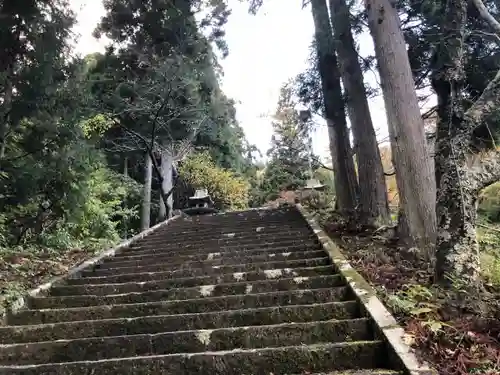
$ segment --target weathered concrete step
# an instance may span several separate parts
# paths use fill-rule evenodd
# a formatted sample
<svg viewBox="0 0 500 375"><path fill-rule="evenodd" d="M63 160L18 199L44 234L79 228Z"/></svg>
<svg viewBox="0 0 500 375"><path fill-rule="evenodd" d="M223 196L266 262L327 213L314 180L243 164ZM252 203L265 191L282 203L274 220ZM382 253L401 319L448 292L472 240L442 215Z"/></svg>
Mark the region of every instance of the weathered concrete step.
<svg viewBox="0 0 500 375"><path fill-rule="evenodd" d="M280 228L292 230L298 229L302 230L308 226L304 224L304 218L299 218L272 220L253 220L241 221L233 220L209 223L205 222L204 223L189 221L178 221L172 222L166 227L159 229L157 233L186 234L194 231L198 232L202 235L209 235L213 233L230 233L235 231L239 231L243 232L248 231L253 231L259 228L265 228L258 231L277 230Z"/></svg>
<svg viewBox="0 0 500 375"><path fill-rule="evenodd" d="M236 247L242 249L260 247L277 247L297 244L318 243L317 236L309 236L307 237L279 237L264 239L250 239L242 241L235 240L219 241L196 241L174 244L168 242L167 240L164 242L151 243L139 241L131 245L126 251L126 253L134 253L139 251L159 249L165 251L176 251L180 249L201 248L208 248L212 249L217 248L234 248Z"/></svg>
<svg viewBox="0 0 500 375"><path fill-rule="evenodd" d="M180 232L169 230L167 226L165 230L152 233L143 239L146 241L154 241L159 240L163 241L167 240L173 243L188 242L193 240L193 236L206 240L213 240L229 238L235 239L252 238L275 236L306 236L312 234L312 230L303 225L303 223L299 226L292 227L290 226L279 226L269 227L263 226L238 228L238 230L230 230L226 227L219 231L215 231L210 229L206 230L192 230Z"/></svg>
<svg viewBox="0 0 500 375"><path fill-rule="evenodd" d="M81 278L67 280L68 284L73 285L113 283L137 282L164 279L181 278L191 276L207 276L225 273L233 273L263 271L271 271L277 269L313 267L330 265L331 261L329 257L289 261L268 262L249 264L220 266L220 268L200 269L183 269L171 271L146 272L130 273L121 273L117 272L112 276L90 276L95 275L94 271L84 271Z"/></svg>
<svg viewBox="0 0 500 375"><path fill-rule="evenodd" d="M294 260L306 258L314 258L321 257L325 254L324 250L311 250L307 251L284 248L276 251L246 251L230 253L217 252L213 253L189 255L171 256L155 256L130 260L125 260L110 258L95 268L101 270L128 267L136 267L157 264L167 263L173 266L188 265L193 268L205 266L211 266L237 264L241 264L251 262Z"/></svg>
<svg viewBox="0 0 500 375"><path fill-rule="evenodd" d="M111 264L112 266L107 265L107 267L96 266L92 271L86 271L83 276L101 276L122 274L131 273L156 272L171 271L185 269L205 269L219 270L223 271L225 267L240 265L294 261L326 257L327 254L323 251L312 251L310 252L298 252L294 253L290 252L274 253L252 257L235 257L227 259L222 258L220 253L209 253L203 261L191 262L173 262L166 261L162 262L158 260L154 264L150 262L142 263L131 265L121 265Z"/></svg>
<svg viewBox="0 0 500 375"><path fill-rule="evenodd" d="M279 292L255 294L237 295L185 300L178 300L130 304L108 305L60 309L32 310L21 310L16 314L9 317L8 324L15 325L53 323L68 321L91 320L158 315L194 313L264 307L320 303L340 301L354 298L347 287L338 287L325 289L283 291Z"/></svg>
<svg viewBox="0 0 500 375"><path fill-rule="evenodd" d="M318 248L322 244L317 240L302 242L296 242L291 240L286 242L274 243L258 244L235 246L211 246L189 247L180 247L176 249L165 249L161 247L153 248L145 248L141 250L135 249L127 249L122 253L115 255L116 259L124 257L135 256L153 255L182 254L188 255L205 253L206 254L216 252L236 252L261 249L259 250L267 250L286 247L297 247L301 246L305 248Z"/></svg>
<svg viewBox="0 0 500 375"><path fill-rule="evenodd" d="M379 341L359 341L355 342L271 348L195 353L189 355L183 354L175 354L96 361L83 361L59 364L55 363L42 365L0 366L0 375L72 375L76 374L109 375L120 375L131 373L138 375L154 374L173 375L212 374L222 375L255 374L258 368L258 374L265 374L284 375L292 373L301 373L353 369L367 369L380 367L387 356L385 344Z"/></svg>
<svg viewBox="0 0 500 375"><path fill-rule="evenodd" d="M316 373L309 373L306 375L404 375L403 373L395 370L385 369L366 369L362 370L351 370L343 371L339 372L339 371ZM303 374L292 374L295 375L305 375ZM291 373L286 375L292 375Z"/></svg>
<svg viewBox="0 0 500 375"><path fill-rule="evenodd" d="M286 238L311 238L314 234L311 230L302 228L291 231L258 232L255 230L251 232L231 232L219 234L214 233L210 236L205 236L198 233L193 233L189 235L175 237L173 234L163 233L152 234L138 241L137 244L168 244L173 246L186 244L187 243L197 243L201 242L206 243L237 242L245 243L249 241L262 241Z"/></svg>
<svg viewBox="0 0 500 375"><path fill-rule="evenodd" d="M168 252L154 251L146 251L140 254L134 255L128 255L128 253L121 253L116 255L112 258L105 260L103 264L134 260L152 260L166 258L172 260L198 260L206 259L208 254L219 253L224 257L236 257L242 255L248 256L251 255L256 255L289 252L314 250L318 250L322 249L322 245L318 243L311 246L306 244L293 245L289 246L257 248L249 249L232 248L228 249L217 249L213 250L204 248L186 249Z"/></svg>
<svg viewBox="0 0 500 375"><path fill-rule="evenodd" d="M193 353L207 351L224 351L238 349L268 348L275 347L304 345L372 340L374 336L369 319L364 318L354 320L309 322L305 323L290 323L274 325L251 326L210 330L199 330L164 332L160 333L92 338L71 339L34 343L13 344L0 347L0 365L19 365L84 361L92 361L115 358L158 355L178 353Z"/></svg>
<svg viewBox="0 0 500 375"><path fill-rule="evenodd" d="M164 289L139 292L133 292L125 294L97 295L83 295L56 297L31 297L28 302L31 309L48 309L74 307L80 307L104 305L139 303L150 301L170 300L174 299L178 300L208 297L208 296L215 297L234 294L238 295L250 293L263 293L277 291L282 291L304 289L317 289L338 287L344 285L344 281L339 274L329 276L309 277L299 277L283 279L260 281L245 283L241 282L237 283L228 283L212 285L204 285L187 288L182 288Z"/></svg>
<svg viewBox="0 0 500 375"><path fill-rule="evenodd" d="M323 304L297 305L223 311L200 313L151 316L140 317L81 321L50 324L15 326L0 327L0 344L23 343L92 337L150 334L168 331L214 329L227 328L241 326L256 326L331 320L332 319L343 320L361 318L361 312L356 301L347 301L345 302L332 302Z"/></svg>
<svg viewBox="0 0 500 375"><path fill-rule="evenodd" d="M230 233L236 229L242 232L253 232L258 230L260 232L286 230L293 230L297 229L304 230L304 220L301 218L290 221L286 220L281 221L278 223L259 220L254 223L242 222L243 223L233 222L233 225L226 224L217 226L217 225L198 224L191 222L177 222L182 225L174 225L172 224L167 227L159 229L156 233L160 233L161 231L171 233L177 235L185 235L199 232L203 235L208 235L213 234L215 229L219 233Z"/></svg>
<svg viewBox="0 0 500 375"><path fill-rule="evenodd" d="M255 218L255 220L236 220L232 219L207 222L201 222L185 220L179 221L170 225L172 229L179 233L192 230L192 229L199 230L205 233L211 230L221 231L240 230L247 230L251 228L263 227L285 227L304 229L304 219L300 217L292 218L282 218L276 218L272 220Z"/></svg>
<svg viewBox="0 0 500 375"><path fill-rule="evenodd" d="M110 294L118 294L149 291L154 290L174 288L182 288L225 283L240 282L248 282L275 279L297 277L312 277L319 276L334 275L336 270L331 266L323 266L319 267L312 267L276 270L271 273L264 271L244 273L237 273L207 276L191 277L172 279L161 279L142 282L115 283L101 284L73 285L64 285L54 286L50 291L51 296L86 295L92 294L100 296Z"/></svg>
<svg viewBox="0 0 500 375"><path fill-rule="evenodd" d="M242 223L259 222L271 223L278 222L292 222L299 221L301 218L300 213L296 210L278 212L277 211L271 212L272 211L251 212L247 211L243 213L225 213L221 215L207 215L186 217L179 221L179 224L188 223L190 222L194 225L217 225L221 223L228 224L233 224L233 225Z"/></svg>

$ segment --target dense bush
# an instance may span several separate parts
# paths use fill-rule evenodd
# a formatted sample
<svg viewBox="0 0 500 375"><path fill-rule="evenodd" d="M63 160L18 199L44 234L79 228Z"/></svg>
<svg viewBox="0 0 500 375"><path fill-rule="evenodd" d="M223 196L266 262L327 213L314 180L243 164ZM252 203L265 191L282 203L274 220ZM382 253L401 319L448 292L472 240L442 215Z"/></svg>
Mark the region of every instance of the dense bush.
<svg viewBox="0 0 500 375"><path fill-rule="evenodd" d="M220 209L238 210L248 207L250 185L244 179L236 176L230 171L216 166L207 152L201 152L192 155L182 162L179 172L183 179L187 181L197 189L206 188L214 201L215 206Z"/></svg>
<svg viewBox="0 0 500 375"><path fill-rule="evenodd" d="M4 194L0 199L3 206L3 212L0 221L0 245L7 247L17 244L46 246L52 248L70 248L96 239L114 241L118 239L121 222L132 220L136 211L132 208L122 209L124 201L137 202L140 194L140 186L133 181L117 174L106 167L102 156L93 149L72 144L42 158L28 157L21 158L10 164L6 164L5 172L9 177L1 180ZM22 169L26 173L13 173Z"/></svg>
<svg viewBox="0 0 500 375"><path fill-rule="evenodd" d="M496 183L491 185L482 191L480 195L478 209L478 213L483 216L489 220L496 222L500 221L500 183Z"/></svg>

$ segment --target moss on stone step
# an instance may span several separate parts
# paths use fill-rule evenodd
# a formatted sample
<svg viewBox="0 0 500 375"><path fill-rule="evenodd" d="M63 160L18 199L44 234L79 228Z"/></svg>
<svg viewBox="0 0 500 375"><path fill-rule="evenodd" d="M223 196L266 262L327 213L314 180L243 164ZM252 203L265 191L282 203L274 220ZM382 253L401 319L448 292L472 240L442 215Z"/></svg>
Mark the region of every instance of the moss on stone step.
<svg viewBox="0 0 500 375"><path fill-rule="evenodd" d="M99 269L86 271L82 273L82 281L86 281L87 278L108 277L116 278L127 275L135 278L135 275L142 275L152 273L163 273L165 278L208 275L224 273L245 272L282 268L309 267L331 264L330 260L326 253L317 258L311 258L291 260L273 260L256 263L246 263L225 265L221 265L214 268L213 266L192 268L188 266L171 265L167 263L146 266L101 270Z"/></svg>
<svg viewBox="0 0 500 375"><path fill-rule="evenodd" d="M283 246L267 248L261 248L257 247L252 249L244 250L236 248L225 250L220 248L212 249L206 247L178 250L167 252L158 251L158 250L147 251L135 255L131 255L126 253L118 254L114 257L107 260L102 264L125 261L141 261L161 259L168 259L173 260L174 258L179 261L188 261L192 259L206 259L207 255L214 252L218 252L226 258L231 257L235 257L255 255L263 255L271 253L282 252L308 251L311 250L323 250L319 243L313 244L291 244L287 246Z"/></svg>
<svg viewBox="0 0 500 375"><path fill-rule="evenodd" d="M124 374L145 375L213 374L222 375L254 374L258 368L258 374L267 374L282 375L294 373L315 372L337 370L378 368L385 358L385 347L382 342L364 342L273 348L246 350L236 350L224 352L212 352L129 358L117 360L75 362L62 364L51 364L35 366L26 366L0 367L0 375L72 375L77 374L108 375L120 375Z"/></svg>
<svg viewBox="0 0 500 375"><path fill-rule="evenodd" d="M351 297L347 287L307 290L299 290L279 292L218 297L186 300L178 300L132 304L108 305L60 309L34 310L24 310L9 318L10 325L53 323L67 321L90 320L158 315L195 313L265 307L320 303L342 301Z"/></svg>
<svg viewBox="0 0 500 375"><path fill-rule="evenodd" d="M217 297L227 295L238 295L304 289L314 289L338 287L344 285L344 280L338 275L329 275L329 276L285 278L281 279L247 282L240 282L202 285L188 288L177 288L158 290L145 291L140 293L131 293L99 296L93 295L79 295L56 297L31 297L29 303L30 309L66 308L118 304L136 303L150 301L173 300L213 297Z"/></svg>
<svg viewBox="0 0 500 375"><path fill-rule="evenodd" d="M234 264L257 263L269 261L274 261L295 260L307 258L316 258L326 256L324 250L317 250L297 251L284 248L282 250L272 251L268 251L264 253L248 254L242 252L236 253L231 256L221 252L201 253L190 257L182 255L170 255L167 257L157 256L153 258L140 259L124 261L114 259L95 266L95 270L102 270L115 269L129 267L141 267L168 263L171 267L185 268L189 267L196 268L200 268Z"/></svg>
<svg viewBox="0 0 500 375"><path fill-rule="evenodd" d="M8 345L0 347L0 363L6 365L36 364L96 360L127 357L179 353L189 353L207 351L222 351L237 348L247 349L314 344L320 343L371 340L374 336L367 318L354 320L330 321L303 323L292 323L268 326L261 326L241 327L211 330L183 331L135 335L79 339L23 344Z"/></svg>
<svg viewBox="0 0 500 375"><path fill-rule="evenodd" d="M361 317L358 304L354 301L334 302L322 304L302 305L212 312L177 315L149 316L144 317L81 321L50 324L0 327L0 344L23 343L89 337L116 336L123 335L146 334L169 331L211 329L226 328L241 326L255 326L330 320L335 319L339 320L352 319Z"/></svg>
<svg viewBox="0 0 500 375"><path fill-rule="evenodd" d="M217 275L179 278L175 279L153 279L150 281L142 281L123 283L110 283L79 285L63 285L52 288L50 294L54 296L92 294L96 295L119 294L173 288L193 287L203 285L210 285L235 282L247 282L269 280L271 276L278 275L283 278L298 277L309 277L329 275L334 275L333 266L321 266L319 267L312 267L288 269L276 270L272 273L264 271L254 272L240 272Z"/></svg>
<svg viewBox="0 0 500 375"><path fill-rule="evenodd" d="M288 274L293 274L297 268L311 268L331 265L328 257L322 258L318 258L306 260L285 262L269 262L251 265L240 265L224 267L224 269L200 270L185 270L158 272L149 272L141 273L121 274L113 276L89 277L66 280L69 285L101 284L114 283L143 282L153 280L162 280L169 279L173 280L180 278L199 276L205 276L225 274L230 275L238 274L259 273L266 274L266 271L277 270L290 270ZM330 266L331 273L334 273Z"/></svg>

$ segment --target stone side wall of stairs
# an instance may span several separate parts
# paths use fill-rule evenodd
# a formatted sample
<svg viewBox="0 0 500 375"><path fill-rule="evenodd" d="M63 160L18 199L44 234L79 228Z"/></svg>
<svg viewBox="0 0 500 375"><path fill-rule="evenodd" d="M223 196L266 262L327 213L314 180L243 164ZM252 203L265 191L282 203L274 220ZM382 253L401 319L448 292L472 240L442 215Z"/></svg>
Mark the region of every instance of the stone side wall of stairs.
<svg viewBox="0 0 500 375"><path fill-rule="evenodd" d="M24 306L9 315L0 330L0 375L138 374L291 375L373 375L423 375L431 372L425 367L418 365L413 355L401 340L401 329L377 298L369 285L350 267L338 249L301 207L272 209L175 219L159 225L126 244L80 266L67 279L47 284L22 300Z"/></svg>

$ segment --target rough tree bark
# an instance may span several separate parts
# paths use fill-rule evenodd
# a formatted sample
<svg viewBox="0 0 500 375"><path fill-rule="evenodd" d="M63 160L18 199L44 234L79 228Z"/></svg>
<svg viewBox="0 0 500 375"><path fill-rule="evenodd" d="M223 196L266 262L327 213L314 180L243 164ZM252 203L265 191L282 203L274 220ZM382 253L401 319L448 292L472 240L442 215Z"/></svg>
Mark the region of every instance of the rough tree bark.
<svg viewBox="0 0 500 375"><path fill-rule="evenodd" d="M500 70L482 94L468 109L464 110L461 94L465 83L464 50L463 46L467 20L467 0L448 0L445 7L442 28L442 40L436 52L436 65L433 70L432 83L438 98L438 114L439 118L437 126L435 168L437 187L437 207L438 230L436 256L436 281L448 285L457 279L469 286L477 286L480 279L480 268L479 247L476 235L476 203L481 190L500 179L500 154L495 150L474 151L471 145L474 129L481 125L500 108ZM481 15L500 36L500 24L489 14L481 0L473 0Z"/></svg>
<svg viewBox="0 0 500 375"><path fill-rule="evenodd" d="M427 153L424 125L419 108L404 38L400 25L398 14L389 0L365 0L370 30L374 43L386 111L394 165L401 207L408 229L409 235L405 240L427 250L433 247L435 240L436 217L435 210L435 181L431 171L431 165Z"/></svg>
<svg viewBox="0 0 500 375"><path fill-rule="evenodd" d="M152 162L150 155L146 151L145 158L144 180L143 195L142 207L141 214L141 231L147 230L150 226L151 199L152 172L153 167Z"/></svg>
<svg viewBox="0 0 500 375"><path fill-rule="evenodd" d="M163 179L162 182L162 190L165 192L170 192L173 187L172 172L173 174L173 155L168 149L164 149L161 153L161 174ZM163 194L160 194L159 217L159 221L164 220L170 218L172 210L173 204L173 199L172 194L169 194L166 204L163 199Z"/></svg>
<svg viewBox="0 0 500 375"><path fill-rule="evenodd" d="M123 221L123 239L127 239L128 237L128 225L127 220L124 216ZM128 166L128 157L126 156L124 157L123 174L125 177L129 177ZM128 209L127 198L126 196L124 200L122 203L124 209Z"/></svg>
<svg viewBox="0 0 500 375"><path fill-rule="evenodd" d="M359 213L362 222L371 225L382 225L390 222L390 215L388 203L386 182L377 141L370 113L363 80L363 74L359 62L354 40L351 30L349 10L345 0L330 0L331 21L334 31L338 61L344 87L347 97L349 112L356 148L360 197Z"/></svg>
<svg viewBox="0 0 500 375"><path fill-rule="evenodd" d="M339 211L348 216L352 215L356 207L356 197L357 185L356 174L351 150L340 81L340 76L335 53L333 36L328 14L328 10L326 0L311 0L312 11L315 27L315 31L318 60L318 66L321 78L325 109L325 113L327 121L330 145L330 149L334 171L335 186Z"/></svg>
<svg viewBox="0 0 500 375"><path fill-rule="evenodd" d="M12 105L13 92L12 77L13 76L12 67L9 67L6 74L5 83L4 93L3 98L3 102L0 108L1 108L0 131L0 163L4 159L6 151L7 139L9 128L9 123L10 113Z"/></svg>

